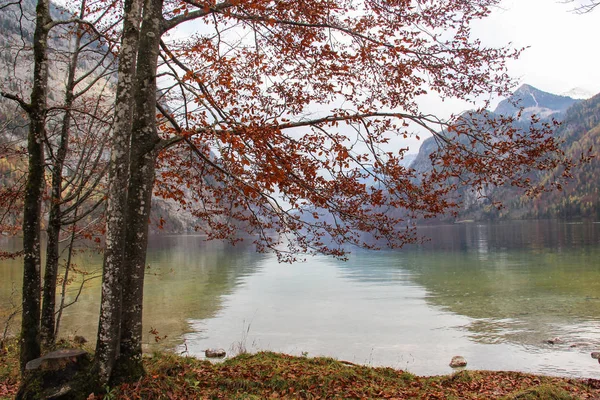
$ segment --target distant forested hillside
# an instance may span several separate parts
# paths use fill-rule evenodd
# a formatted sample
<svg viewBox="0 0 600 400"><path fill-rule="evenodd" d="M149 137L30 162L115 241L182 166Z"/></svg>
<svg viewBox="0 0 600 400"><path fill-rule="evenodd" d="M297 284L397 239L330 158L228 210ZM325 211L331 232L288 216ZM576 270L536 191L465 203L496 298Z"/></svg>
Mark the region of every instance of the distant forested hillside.
<svg viewBox="0 0 600 400"><path fill-rule="evenodd" d="M461 204L458 217L450 216L440 217L444 220L467 219L481 220L535 218L600 218L600 161L594 157L591 162L582 164L572 171L573 179L560 191L545 192L533 199L525 196L516 188L508 187L488 187L485 193L476 193L468 187L460 188L456 198ZM522 128L527 128L527 119L534 114L544 121L557 120L563 123L555 130L554 135L564 141L563 146L565 153L576 160L591 147L594 155L600 151L600 95L581 101L540 91L528 85L524 85L514 93L512 99L501 102L492 115L515 115L521 112L521 119L515 123ZM426 173L431 170L430 155L438 149L434 138L428 138L422 145L418 156L411 166L420 174ZM531 175L531 179L544 183L553 178L550 174ZM505 208L499 209L491 203L500 201ZM515 102L523 109L516 107Z"/></svg>
<svg viewBox="0 0 600 400"><path fill-rule="evenodd" d="M558 192L547 193L534 201L526 203L528 210L528 216L544 218L549 217L572 218L600 218L600 161L596 156L591 161L574 170L573 179L562 191ZM558 130L556 134L565 140L565 148L568 154L575 158L584 151L591 147L595 155L600 153L600 94L588 100L576 104L569 109L562 125Z"/></svg>

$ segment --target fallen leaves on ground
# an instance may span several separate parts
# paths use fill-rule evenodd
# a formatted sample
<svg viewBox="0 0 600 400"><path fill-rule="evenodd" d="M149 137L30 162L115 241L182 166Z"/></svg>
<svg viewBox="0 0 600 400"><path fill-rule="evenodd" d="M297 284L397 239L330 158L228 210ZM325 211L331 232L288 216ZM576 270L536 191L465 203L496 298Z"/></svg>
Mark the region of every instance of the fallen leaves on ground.
<svg viewBox="0 0 600 400"><path fill-rule="evenodd" d="M89 400L112 399L137 400L168 399L172 400L187 399L389 399L461 400L466 399L541 400L600 400L600 381L595 379L582 380L534 375L515 372L473 371L464 370L448 376L419 377L404 371L387 368L375 368L338 361L330 358L316 358L298 357L268 352L263 352L252 355L245 354L218 364L189 357L181 357L171 354L161 353L145 360L147 373L140 381L111 388L107 388L107 392L89 396ZM5 355L0 358L0 364L8 368L0 369L0 399L12 399L17 392L18 384L17 376L18 364L16 356L8 360Z"/></svg>
<svg viewBox="0 0 600 400"><path fill-rule="evenodd" d="M9 399L13 399L17 393L19 380L18 379L19 375L18 366L18 349L16 340L9 340L0 347L0 400Z"/></svg>
<svg viewBox="0 0 600 400"><path fill-rule="evenodd" d="M140 381L118 387L118 397L124 399L305 399L506 399L522 400L545 399L600 399L600 391L598 381L539 376L515 372L463 371L448 376L430 377L420 377L398 370L346 364L330 358L306 358L266 352L253 355L242 355L219 364L166 354L157 355L147 362L148 375Z"/></svg>

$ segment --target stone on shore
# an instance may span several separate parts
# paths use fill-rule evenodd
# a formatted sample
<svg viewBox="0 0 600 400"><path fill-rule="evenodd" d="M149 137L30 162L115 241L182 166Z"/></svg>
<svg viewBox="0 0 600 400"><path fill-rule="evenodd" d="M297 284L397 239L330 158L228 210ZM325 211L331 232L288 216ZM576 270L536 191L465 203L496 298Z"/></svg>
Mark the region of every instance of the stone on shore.
<svg viewBox="0 0 600 400"><path fill-rule="evenodd" d="M90 364L90 358L86 351L79 349L62 349L47 354L42 357L33 360L27 363L25 370L24 381L15 399L77 399L81 395L73 392L73 384L79 373L85 372Z"/></svg>
<svg viewBox="0 0 600 400"><path fill-rule="evenodd" d="M226 355L226 351L223 349L209 349L205 350L205 357L208 358L224 358Z"/></svg>
<svg viewBox="0 0 600 400"><path fill-rule="evenodd" d="M455 368L466 367L467 363L466 359L464 357L460 356L454 356L451 361L449 365L451 366L449 367Z"/></svg>
<svg viewBox="0 0 600 400"><path fill-rule="evenodd" d="M76 364L81 362L87 356L87 352L85 350L77 349L63 349L51 352L41 357L28 362L25 369L29 371L36 370L46 371L51 370L60 370L72 367Z"/></svg>

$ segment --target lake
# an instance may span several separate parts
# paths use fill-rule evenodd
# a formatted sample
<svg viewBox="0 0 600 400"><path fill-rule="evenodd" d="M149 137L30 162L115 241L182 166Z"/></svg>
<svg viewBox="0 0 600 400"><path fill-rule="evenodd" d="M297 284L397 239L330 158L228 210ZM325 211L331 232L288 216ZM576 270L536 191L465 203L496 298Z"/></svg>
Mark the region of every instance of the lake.
<svg viewBox="0 0 600 400"><path fill-rule="evenodd" d="M202 357L206 348L222 347L230 352L270 350L298 355L327 356L362 364L389 366L419 374L444 374L452 372L448 364L454 354L467 358L469 369L514 370L561 376L600 377L600 364L589 356L591 351L600 351L600 224L551 221L518 221L492 224L468 224L421 227L418 232L431 238L427 243L393 251L354 251L347 262L319 256L297 264L278 264L274 255L255 253L251 244L232 247L219 243L207 242L200 236L158 236L152 238L148 255L147 284L145 290L145 331L155 328L164 339L157 343L150 332L146 338L148 351L162 346L186 354ZM99 304L100 279L93 279L86 284L77 303L65 311L61 334L94 338ZM9 305L12 287L21 288L21 261L0 261L0 323ZM100 269L101 255L84 252L76 257L77 267L90 272ZM14 241L3 239L2 248L15 247ZM72 299L79 286L74 281L69 294ZM562 343L548 344L547 340L559 337Z"/></svg>

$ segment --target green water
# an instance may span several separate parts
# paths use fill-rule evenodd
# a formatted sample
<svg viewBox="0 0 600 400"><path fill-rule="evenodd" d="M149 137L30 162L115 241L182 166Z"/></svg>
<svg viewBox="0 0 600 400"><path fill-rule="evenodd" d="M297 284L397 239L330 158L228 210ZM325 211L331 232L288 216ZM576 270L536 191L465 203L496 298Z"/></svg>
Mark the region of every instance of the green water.
<svg viewBox="0 0 600 400"><path fill-rule="evenodd" d="M159 347L172 347L181 343L181 335L189 330L188 318L210 318L221 309L222 296L231 292L243 277L254 272L259 262L266 256L249 251L248 246L232 249L220 243L206 242L202 236L173 236L155 237L151 239L148 252L145 290L144 311L146 342L151 349ZM95 340L100 302L100 296L102 255L92 251L77 254L74 260L76 268L88 273L85 278L90 280L86 282L77 302L65 310L60 334L64 336L81 335L91 341ZM15 301L11 297L15 287L19 292L22 281L22 268L20 259L13 261L0 261L0 323L8 311L7 307L9 303ZM83 275L79 276L69 287L66 304L72 302L79 291ZM166 339L156 345L154 338L149 332L150 328L156 328L161 336L167 335ZM2 243L8 248L18 248L18 240L6 240ZM18 323L14 323L13 330L18 327Z"/></svg>
<svg viewBox="0 0 600 400"><path fill-rule="evenodd" d="M251 351L266 349L296 354L326 355L361 363L392 366L421 374L438 374L451 372L447 364L453 355L464 355L472 369L504 369L572 376L600 377L600 365L590 357L590 351L600 351L600 223L570 224L556 221L498 223L424 227L419 231L432 239L427 243L397 251L372 252L356 251L346 263L319 256L294 265L279 265L272 255L256 255L251 245L231 247L216 243L206 243L201 236L154 237L150 245L145 296L145 330L156 329L167 338L157 345L149 333L146 339L148 349L161 346L201 357L205 348L222 347L232 353L244 349ZM63 335L79 334L92 339L95 335L100 280L96 279L87 284L78 303L65 311ZM0 266L0 304L6 308L12 285L20 286L20 262L2 262ZM99 268L101 257L87 254L78 256L78 266L91 271ZM546 340L559 336L564 343L550 346ZM15 245L5 241L7 247Z"/></svg>

